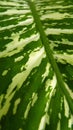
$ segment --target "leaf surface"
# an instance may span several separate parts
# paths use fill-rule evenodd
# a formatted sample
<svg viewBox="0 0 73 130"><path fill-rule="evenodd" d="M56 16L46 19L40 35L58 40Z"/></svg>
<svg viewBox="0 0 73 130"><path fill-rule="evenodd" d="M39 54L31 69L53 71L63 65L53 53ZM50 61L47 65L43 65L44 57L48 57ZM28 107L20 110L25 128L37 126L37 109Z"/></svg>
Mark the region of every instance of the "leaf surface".
<svg viewBox="0 0 73 130"><path fill-rule="evenodd" d="M59 88L61 86L57 82L56 77L51 65L46 56L44 48L41 41L40 36L37 29L36 29L34 20L32 14L28 5L26 1L21 0L21 1L12 0L8 1L8 0L4 1L0 0L0 130L37 130L73 130L73 116L70 109L67 101L64 95ZM49 40L50 46L53 51L54 57L57 63L68 91L73 101L73 59L73 36L72 38L73 32L73 16L72 12L73 12L72 0L68 1L61 1L63 0L58 1L42 0L44 1L37 0L35 3L37 9L45 32Z"/></svg>

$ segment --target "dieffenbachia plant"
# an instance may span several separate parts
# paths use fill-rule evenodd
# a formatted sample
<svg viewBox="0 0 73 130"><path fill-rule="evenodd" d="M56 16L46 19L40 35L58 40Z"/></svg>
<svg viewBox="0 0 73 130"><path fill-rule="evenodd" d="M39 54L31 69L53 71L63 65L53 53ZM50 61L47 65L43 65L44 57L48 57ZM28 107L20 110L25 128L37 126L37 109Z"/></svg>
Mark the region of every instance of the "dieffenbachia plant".
<svg viewBox="0 0 73 130"><path fill-rule="evenodd" d="M61 1L60 2L57 0L56 2L52 1L45 0L41 1L39 0L35 1L27 0L16 1L12 0L8 1L3 1L1 0L0 3L1 4L0 9L0 65L0 81L1 85L0 90L0 130L58 130L73 130L73 92L72 94L73 88L72 89L73 81L73 59L72 61L73 55L73 40L72 36L73 32L72 25L72 1L68 3Z"/></svg>

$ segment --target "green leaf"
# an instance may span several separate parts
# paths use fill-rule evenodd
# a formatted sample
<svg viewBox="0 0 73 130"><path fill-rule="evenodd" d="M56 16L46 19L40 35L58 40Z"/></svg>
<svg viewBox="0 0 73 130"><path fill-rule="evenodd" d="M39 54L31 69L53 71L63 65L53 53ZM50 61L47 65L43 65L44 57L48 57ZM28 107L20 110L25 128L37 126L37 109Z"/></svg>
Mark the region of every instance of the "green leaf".
<svg viewBox="0 0 73 130"><path fill-rule="evenodd" d="M72 102L73 100L73 59L73 22L73 18L72 14L73 10L72 5L72 0L68 1L64 1L44 0L43 1L39 0L35 1L35 4L37 11L36 13L39 14L42 25L40 26L43 30L45 33L41 36L39 32L38 25L36 28L36 21L34 21L34 17L26 0L17 1L15 0L3 0L5 1L0 0L0 130L73 130L73 112L72 114L73 106ZM56 71L54 64L50 62L51 61L51 55L49 61L45 50L49 51L47 46L46 49L42 43L42 36L47 37L47 45L44 38L43 43L48 46L48 40L49 42L49 48L53 51L52 54L54 59L57 64L57 66L60 71L60 75L63 79L58 83L58 74L55 75ZM65 86L68 93L67 95L64 90L64 86ZM66 85L63 86L62 87L61 81Z"/></svg>

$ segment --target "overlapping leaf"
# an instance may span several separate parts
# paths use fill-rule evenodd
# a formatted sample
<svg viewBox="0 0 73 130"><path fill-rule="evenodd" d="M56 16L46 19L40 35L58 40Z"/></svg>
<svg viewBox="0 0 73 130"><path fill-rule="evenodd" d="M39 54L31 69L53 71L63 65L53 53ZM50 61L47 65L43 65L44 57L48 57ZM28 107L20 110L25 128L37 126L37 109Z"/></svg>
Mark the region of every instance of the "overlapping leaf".
<svg viewBox="0 0 73 130"><path fill-rule="evenodd" d="M73 116L70 110L67 102L57 83L56 77L50 63L48 61L43 47L41 41L39 34L37 31L30 9L26 2L23 0L19 1L13 0L8 1L0 1L0 85L0 129L3 130L40 130L73 130ZM71 96L73 97L72 93L73 89L73 47L73 37L72 39L73 31L73 16L72 12L73 10L72 1L55 1L45 0L41 1L39 0L35 3L40 16L46 34L49 39L50 45L53 50L54 56L56 60L62 75L64 79L64 81Z"/></svg>

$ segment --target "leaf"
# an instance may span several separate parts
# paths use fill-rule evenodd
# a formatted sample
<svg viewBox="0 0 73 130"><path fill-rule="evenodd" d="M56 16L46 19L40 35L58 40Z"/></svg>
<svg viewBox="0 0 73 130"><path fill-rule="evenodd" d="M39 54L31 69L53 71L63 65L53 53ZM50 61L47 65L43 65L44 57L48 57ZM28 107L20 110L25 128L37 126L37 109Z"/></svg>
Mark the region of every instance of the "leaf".
<svg viewBox="0 0 73 130"><path fill-rule="evenodd" d="M49 129L58 130L73 130L73 115L71 111L67 100L61 90L60 85L57 81L54 70L53 70L51 65L45 53L44 46L43 46L37 29L36 28L31 11L26 1L20 0L22 1L16 1L12 0L8 1L0 1L0 57L0 81L1 85L0 90L0 130L37 130L51 130ZM72 62L73 54L73 40L72 33L73 35L72 22L72 1L52 1L42 0L44 1L36 0L35 4L40 16L43 27L47 37L48 37L50 46L53 51L53 54L59 68L67 89L73 101L73 90L72 86L73 82L73 72L72 74L73 66L73 60Z"/></svg>

